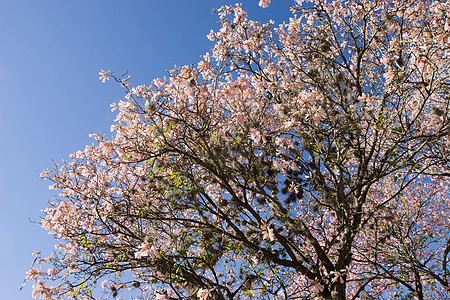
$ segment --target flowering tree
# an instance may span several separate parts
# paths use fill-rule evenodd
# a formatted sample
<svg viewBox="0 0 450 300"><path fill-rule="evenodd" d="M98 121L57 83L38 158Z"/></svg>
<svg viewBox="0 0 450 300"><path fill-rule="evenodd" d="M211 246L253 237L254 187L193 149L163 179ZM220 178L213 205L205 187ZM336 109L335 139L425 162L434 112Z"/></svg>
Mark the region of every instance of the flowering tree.
<svg viewBox="0 0 450 300"><path fill-rule="evenodd" d="M397 299L450 299L449 272L450 234L449 178L450 174L450 72L450 2L424 0L313 1L308 3L298 0L291 6L292 18L275 28L273 22L262 24L249 20L241 5L221 7L217 12L222 29L207 36L215 45L197 65L174 68L165 79L154 79L150 85L131 86L127 78L114 76L110 71L101 71L101 80L113 78L127 90L126 100L111 106L118 111L113 138L93 134L96 142L42 174L60 194L44 212L41 224L58 240L57 251L48 257L38 255L26 278L34 281L34 295L46 299L101 299L100 282L105 297L121 297L127 293L134 299L233 299L250 298L279 299L381 299L390 296ZM260 6L267 6L269 1L261 1Z"/></svg>

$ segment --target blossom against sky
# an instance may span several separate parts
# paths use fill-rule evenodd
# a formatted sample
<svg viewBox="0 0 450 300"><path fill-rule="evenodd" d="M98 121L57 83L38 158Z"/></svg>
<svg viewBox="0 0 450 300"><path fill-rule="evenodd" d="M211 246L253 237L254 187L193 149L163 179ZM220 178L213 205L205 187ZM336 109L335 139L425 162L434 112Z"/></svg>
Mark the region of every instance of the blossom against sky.
<svg viewBox="0 0 450 300"><path fill-rule="evenodd" d="M0 138L2 142L0 149L0 234L1 238L0 257L0 299L31 300L31 283L19 291L22 281L33 260L32 252L36 249L52 251L54 242L46 232L33 222L39 221L40 211L56 193L48 188L49 182L42 181L38 176L44 169L51 167L52 161L58 162L93 141L89 137L89 133L108 133L114 117L109 108L109 104L124 98L123 90L110 80L103 83L98 79L100 70L111 70L120 75L128 71L133 77L133 84L147 83L156 77L162 76L174 66L195 63L213 44L206 37L212 29L217 29L217 16L211 13L212 9L235 2L214 0L183 1L179 0L163 1L149 0L115 1L98 0L94 1L20 0L0 0ZM273 1L267 9L260 8L257 0L251 0L242 4L252 18L264 21L274 19L277 23L287 18L285 1Z"/></svg>

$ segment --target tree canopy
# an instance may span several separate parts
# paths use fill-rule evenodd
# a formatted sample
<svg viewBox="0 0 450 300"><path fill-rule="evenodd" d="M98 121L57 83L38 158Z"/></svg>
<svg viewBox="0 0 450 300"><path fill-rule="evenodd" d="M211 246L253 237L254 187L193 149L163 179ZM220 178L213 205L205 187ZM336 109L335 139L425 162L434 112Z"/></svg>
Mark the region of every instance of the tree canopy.
<svg viewBox="0 0 450 300"><path fill-rule="evenodd" d="M450 299L449 273L450 233L449 177L450 173L450 59L450 2L413 0L317 0L308 2L298 0L285 7L293 12L290 20L279 25L251 21L240 5L220 7L217 11L221 29L207 36L215 45L198 64L173 68L165 78L154 79L149 85L132 86L128 77L119 77L102 70L100 80L113 79L127 91L125 99L111 106L118 111L111 137L94 134L95 143L41 174L59 194L44 211L41 223L58 241L57 250L49 256L36 252L37 258L25 278L34 282L33 295L46 299L101 299L115 297L122 299L375 299ZM259 5L266 6L271 2L262 0Z"/></svg>

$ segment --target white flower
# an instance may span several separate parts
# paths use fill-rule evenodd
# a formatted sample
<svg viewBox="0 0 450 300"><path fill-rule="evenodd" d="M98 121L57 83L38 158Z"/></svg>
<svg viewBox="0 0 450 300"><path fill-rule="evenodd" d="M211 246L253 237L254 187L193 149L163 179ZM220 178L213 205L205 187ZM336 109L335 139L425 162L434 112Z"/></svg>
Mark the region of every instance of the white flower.
<svg viewBox="0 0 450 300"><path fill-rule="evenodd" d="M197 293L198 298L201 300L206 300L210 292L210 291L211 290L207 289L200 288Z"/></svg>
<svg viewBox="0 0 450 300"><path fill-rule="evenodd" d="M266 8L268 7L271 1L272 0L260 0L258 5L261 7Z"/></svg>
<svg viewBox="0 0 450 300"><path fill-rule="evenodd" d="M109 80L110 74L110 70L104 71L106 70L101 70L99 73L100 77L99 78L103 83L107 80Z"/></svg>

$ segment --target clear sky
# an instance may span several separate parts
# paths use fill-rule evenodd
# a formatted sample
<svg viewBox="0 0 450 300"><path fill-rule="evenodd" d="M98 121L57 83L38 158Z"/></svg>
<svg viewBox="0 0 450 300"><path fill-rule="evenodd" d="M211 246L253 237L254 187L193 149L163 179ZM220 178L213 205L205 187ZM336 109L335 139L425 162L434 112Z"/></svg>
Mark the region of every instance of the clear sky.
<svg viewBox="0 0 450 300"><path fill-rule="evenodd" d="M217 17L210 11L225 4L231 4L236 1L198 0L0 0L0 205L0 300L31 300L31 281L19 292L25 274L33 260L31 253L36 249L50 254L55 243L47 232L31 221L39 221L40 214L54 194L48 187L49 183L40 179L38 174L52 165L52 161L58 162L92 142L88 133L108 133L115 114L110 112L109 104L124 98L123 89L110 81L103 85L98 79L99 69L109 69L119 75L127 71L133 76L132 84L149 84L153 78L166 75L165 71L175 65L195 63L213 44L205 37L212 28L217 30ZM258 8L258 0L248 0L242 3L252 19L264 21L272 19L278 23L289 18L289 9L283 0L272 0L273 4L267 9Z"/></svg>

